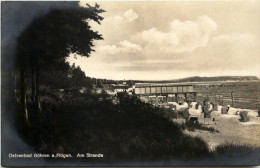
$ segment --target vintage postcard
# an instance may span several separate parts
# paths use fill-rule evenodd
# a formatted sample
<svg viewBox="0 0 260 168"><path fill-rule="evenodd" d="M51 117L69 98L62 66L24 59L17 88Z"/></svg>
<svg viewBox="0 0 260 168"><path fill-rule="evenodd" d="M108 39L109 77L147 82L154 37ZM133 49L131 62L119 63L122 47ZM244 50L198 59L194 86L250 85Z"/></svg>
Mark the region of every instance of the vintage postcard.
<svg viewBox="0 0 260 168"><path fill-rule="evenodd" d="M3 167L25 166L195 166L255 166L260 164L260 14L260 0L224 1L181 1L174 1L1 1L1 163Z"/></svg>

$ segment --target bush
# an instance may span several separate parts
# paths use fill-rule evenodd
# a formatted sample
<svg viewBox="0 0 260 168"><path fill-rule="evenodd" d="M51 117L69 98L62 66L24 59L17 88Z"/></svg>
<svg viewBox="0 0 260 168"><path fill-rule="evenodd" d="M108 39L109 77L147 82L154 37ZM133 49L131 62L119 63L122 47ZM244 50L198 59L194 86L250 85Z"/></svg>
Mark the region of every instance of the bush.
<svg viewBox="0 0 260 168"><path fill-rule="evenodd" d="M119 93L117 97L119 104L114 104L112 100L107 97L103 91L102 94L84 93L75 92L74 95L66 94L61 98L45 98L42 102L42 114L41 118L37 123L37 131L29 130L30 136L26 139L33 143L38 151L44 153L70 153L75 156L78 153L102 153L104 156L103 160L107 161L124 160L143 160L160 159L183 158L189 159L207 155L210 153L206 143L199 138L194 138L183 134L180 126L173 123L162 116L162 109L157 108L143 102L135 96L130 96L125 93ZM37 140L32 138L38 136Z"/></svg>
<svg viewBox="0 0 260 168"><path fill-rule="evenodd" d="M224 155L225 156L243 156L247 155L253 151L253 148L252 147L245 144L238 144L240 145L229 143L225 143L227 144L224 144L217 146L214 152L212 153L216 156Z"/></svg>

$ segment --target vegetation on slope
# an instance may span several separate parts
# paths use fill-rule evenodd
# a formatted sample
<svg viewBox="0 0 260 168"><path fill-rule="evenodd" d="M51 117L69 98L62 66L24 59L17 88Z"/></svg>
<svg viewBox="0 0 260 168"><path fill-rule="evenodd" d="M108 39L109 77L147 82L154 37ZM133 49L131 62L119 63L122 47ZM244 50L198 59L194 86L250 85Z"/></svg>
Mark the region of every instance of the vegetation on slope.
<svg viewBox="0 0 260 168"><path fill-rule="evenodd" d="M209 151L206 143L200 139L191 137L183 134L181 128L177 125L167 120L160 114L160 110L148 104L141 102L136 96L130 96L125 93L118 94L116 98L112 99L105 94L82 93L74 92L73 95L66 95L61 99L57 97L46 99L42 101L42 108L44 114L37 125L37 130L38 134L34 135L34 131L24 132L32 145L38 150L43 153L70 153L75 156L78 153L100 153L105 156L101 160L111 161L116 160L141 160L160 159L183 158L194 158L208 155ZM115 105L112 101L117 98L119 102ZM32 138L37 135L41 138Z"/></svg>

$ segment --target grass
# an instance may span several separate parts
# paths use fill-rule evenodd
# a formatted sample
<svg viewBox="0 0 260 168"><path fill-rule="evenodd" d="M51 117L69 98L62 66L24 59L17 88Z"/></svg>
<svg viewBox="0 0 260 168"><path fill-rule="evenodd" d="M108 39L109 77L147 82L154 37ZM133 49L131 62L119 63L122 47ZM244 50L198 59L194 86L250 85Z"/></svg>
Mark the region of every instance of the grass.
<svg viewBox="0 0 260 168"><path fill-rule="evenodd" d="M194 138L183 133L179 125L173 123L162 116L160 109L152 106L143 102L138 98L134 96L130 96L124 93L120 94L114 98L119 102L115 104L112 99L103 93L99 94L89 93L76 93L66 94L61 98L52 94L49 97L47 93L41 99L42 114L36 126L22 131L25 135L25 140L36 148L40 153L71 153L74 157L78 153L101 153L105 157L97 160L106 161L131 160L145 160L168 159L177 158L188 159L202 157L209 154L209 150L207 145L201 138Z"/></svg>
<svg viewBox="0 0 260 168"><path fill-rule="evenodd" d="M207 127L198 122L188 121L186 123L182 123L181 127L182 127L184 131L186 129L190 131L195 131L196 129L199 130L208 131L212 133L215 133L213 132L219 133L219 131L212 127Z"/></svg>
<svg viewBox="0 0 260 168"><path fill-rule="evenodd" d="M226 144L222 144L216 147L215 151L213 151L214 156L221 156L219 155L231 157L238 156L244 156L250 154L254 149L254 148L246 144L240 144L224 143Z"/></svg>

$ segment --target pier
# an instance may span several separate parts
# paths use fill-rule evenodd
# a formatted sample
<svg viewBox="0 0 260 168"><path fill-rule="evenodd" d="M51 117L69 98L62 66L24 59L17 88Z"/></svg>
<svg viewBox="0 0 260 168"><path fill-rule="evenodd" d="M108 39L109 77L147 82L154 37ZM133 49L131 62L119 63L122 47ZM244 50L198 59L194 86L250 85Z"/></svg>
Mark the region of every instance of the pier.
<svg viewBox="0 0 260 168"><path fill-rule="evenodd" d="M185 102L190 101L197 101L197 92L194 91L193 86L194 85L188 84L177 83L169 84L158 84L140 83L136 83L135 86L135 94L139 96L140 98L141 99L147 102L154 104L166 103L174 101L177 102L179 101L181 96L183 97Z"/></svg>

